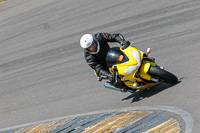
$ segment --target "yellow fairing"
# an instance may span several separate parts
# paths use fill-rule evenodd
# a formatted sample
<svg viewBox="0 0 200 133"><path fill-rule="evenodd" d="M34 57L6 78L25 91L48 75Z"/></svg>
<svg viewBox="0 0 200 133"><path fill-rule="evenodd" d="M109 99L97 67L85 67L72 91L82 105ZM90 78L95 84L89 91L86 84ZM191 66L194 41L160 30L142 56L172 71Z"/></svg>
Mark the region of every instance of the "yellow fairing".
<svg viewBox="0 0 200 133"><path fill-rule="evenodd" d="M140 77L144 78L142 79L150 80L151 78L151 77L148 73L147 75L148 70L149 72L150 66L156 66L156 63L148 61L144 61L139 71L140 73Z"/></svg>
<svg viewBox="0 0 200 133"><path fill-rule="evenodd" d="M125 55L130 59L126 62L120 63L112 66L112 68L113 70L116 65L118 71L118 75L120 76L122 81L128 86L132 88L133 88L133 83L136 82L143 82L143 81L140 77L141 77L146 80L150 80L151 78L152 77L148 74L147 73L151 65L154 66L156 66L156 63L151 61L148 61L146 60L142 62L143 58L150 58L148 57L143 57L145 53L131 46L123 50L120 48L121 51L125 53ZM136 89L146 89L156 85L156 84L160 84L158 83L148 83L144 86ZM138 75L139 73L139 76Z"/></svg>
<svg viewBox="0 0 200 133"><path fill-rule="evenodd" d="M116 66L118 70L118 74L121 75L123 75L123 78L120 80L124 81L128 80L132 82L133 82L137 79L134 79L134 77L137 71L141 64L141 61L143 57L143 53L135 48L131 46L123 50L120 48L121 51L124 52L129 59L129 61L123 63L117 64L112 66L112 70Z"/></svg>

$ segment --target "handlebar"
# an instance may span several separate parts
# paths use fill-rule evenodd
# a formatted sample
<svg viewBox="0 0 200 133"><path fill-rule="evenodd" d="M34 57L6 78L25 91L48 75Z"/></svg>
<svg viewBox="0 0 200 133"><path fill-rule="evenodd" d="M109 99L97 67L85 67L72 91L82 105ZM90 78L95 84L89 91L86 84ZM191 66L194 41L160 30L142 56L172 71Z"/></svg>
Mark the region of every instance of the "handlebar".
<svg viewBox="0 0 200 133"><path fill-rule="evenodd" d="M118 71L116 65L113 70L114 70L114 82L117 83L118 81L117 74L118 76ZM102 77L98 77L97 79L100 83L103 79Z"/></svg>

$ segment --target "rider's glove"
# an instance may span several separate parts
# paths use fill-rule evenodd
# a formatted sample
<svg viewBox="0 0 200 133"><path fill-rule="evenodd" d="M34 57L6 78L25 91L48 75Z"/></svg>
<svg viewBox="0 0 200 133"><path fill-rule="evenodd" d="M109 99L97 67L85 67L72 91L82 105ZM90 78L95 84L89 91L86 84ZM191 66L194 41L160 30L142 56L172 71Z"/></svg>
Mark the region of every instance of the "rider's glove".
<svg viewBox="0 0 200 133"><path fill-rule="evenodd" d="M130 46L130 42L128 41L122 41L121 43L122 47L122 51L123 50Z"/></svg>
<svg viewBox="0 0 200 133"><path fill-rule="evenodd" d="M109 74L108 77L109 81L110 80L113 84L115 80L115 78L113 74Z"/></svg>

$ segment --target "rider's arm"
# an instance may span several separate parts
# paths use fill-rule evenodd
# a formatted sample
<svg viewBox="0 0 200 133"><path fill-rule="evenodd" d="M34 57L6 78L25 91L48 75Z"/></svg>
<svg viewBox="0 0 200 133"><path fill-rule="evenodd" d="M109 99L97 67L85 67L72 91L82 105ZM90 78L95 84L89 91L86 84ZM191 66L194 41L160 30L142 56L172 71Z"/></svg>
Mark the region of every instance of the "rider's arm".
<svg viewBox="0 0 200 133"><path fill-rule="evenodd" d="M102 33L98 33L94 35L96 36L95 37L102 41L107 42L116 42L120 43L123 49L127 48L130 44L130 42L125 40L125 39L122 34L118 33L116 34Z"/></svg>
<svg viewBox="0 0 200 133"><path fill-rule="evenodd" d="M125 39L122 34L118 33L116 34L102 33L99 33L95 34L95 37L103 41L108 42L117 42L121 44L124 40L125 42Z"/></svg>
<svg viewBox="0 0 200 133"><path fill-rule="evenodd" d="M95 70L96 73L98 77L106 78L110 78L108 79L112 78L109 76L113 75L111 74L97 61L95 59L91 54L87 54L85 51L85 59L89 66L94 70Z"/></svg>

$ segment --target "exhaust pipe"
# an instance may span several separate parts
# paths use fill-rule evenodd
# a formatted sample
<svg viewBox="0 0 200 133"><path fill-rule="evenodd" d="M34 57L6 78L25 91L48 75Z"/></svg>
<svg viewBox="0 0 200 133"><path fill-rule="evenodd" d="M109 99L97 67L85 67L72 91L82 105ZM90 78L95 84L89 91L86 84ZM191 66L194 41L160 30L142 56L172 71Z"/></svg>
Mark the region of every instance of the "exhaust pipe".
<svg viewBox="0 0 200 133"><path fill-rule="evenodd" d="M125 89L115 87L114 85L107 81L104 85L105 87L111 89L116 90L122 92L127 92L127 91L131 93L135 93L137 91L132 89L123 90Z"/></svg>
<svg viewBox="0 0 200 133"><path fill-rule="evenodd" d="M110 82L106 81L104 85L105 87L111 89L119 91L123 91L121 89L116 87L112 84Z"/></svg>

